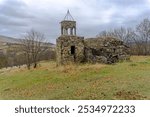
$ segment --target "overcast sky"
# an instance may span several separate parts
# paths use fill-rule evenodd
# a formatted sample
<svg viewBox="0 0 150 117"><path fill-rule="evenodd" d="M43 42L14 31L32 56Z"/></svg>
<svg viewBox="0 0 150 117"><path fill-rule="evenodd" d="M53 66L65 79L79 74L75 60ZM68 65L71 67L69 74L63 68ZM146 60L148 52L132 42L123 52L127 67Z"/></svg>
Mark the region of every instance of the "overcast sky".
<svg viewBox="0 0 150 117"><path fill-rule="evenodd" d="M34 29L41 32L45 34L46 37L50 42L55 43L56 39L60 34L60 26L59 22L64 19L64 15L65 16L68 9L69 9L73 17L77 22L77 34L82 36L89 37L95 37L99 32L103 30L107 30L123 26L128 27L134 27L138 23L144 18L149 18L150 14L150 0L0 0L0 35L4 35L13 37L17 37L17 38L24 34L25 32L31 29Z"/></svg>

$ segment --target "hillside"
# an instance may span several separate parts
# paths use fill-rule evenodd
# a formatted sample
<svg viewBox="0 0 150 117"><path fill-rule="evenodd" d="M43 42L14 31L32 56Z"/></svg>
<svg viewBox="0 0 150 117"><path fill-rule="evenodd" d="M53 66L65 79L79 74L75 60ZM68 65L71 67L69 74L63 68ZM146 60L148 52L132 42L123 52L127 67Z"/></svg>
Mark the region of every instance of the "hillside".
<svg viewBox="0 0 150 117"><path fill-rule="evenodd" d="M12 48L10 47L14 47L18 45L18 44L22 44L21 43L20 39L18 39L10 37L0 35L0 52L7 51L5 50ZM42 43L46 46L48 46L52 48L52 49L55 48L55 44L47 42L48 43Z"/></svg>
<svg viewBox="0 0 150 117"><path fill-rule="evenodd" d="M19 43L19 40L14 38L0 35L0 43Z"/></svg>
<svg viewBox="0 0 150 117"><path fill-rule="evenodd" d="M0 34L0 69L6 67L18 66L22 65L26 63L25 55L22 49L20 49L24 46L21 46L22 42L21 44L21 39L17 39L5 36L1 36ZM44 60L55 59L55 45L51 43L47 42L42 42L41 44L41 48L46 48L46 50L39 55L39 60Z"/></svg>
<svg viewBox="0 0 150 117"><path fill-rule="evenodd" d="M133 56L130 62L123 62L112 65L96 64L73 65L63 66L57 67L55 62L49 61L40 62L40 66L36 69L28 70L24 67L20 69L16 68L0 69L0 99L150 99L150 71L149 73L150 67L150 57L138 56Z"/></svg>
<svg viewBox="0 0 150 117"><path fill-rule="evenodd" d="M20 42L20 40L15 38L4 36L0 35L0 43L6 43L15 44L19 44ZM53 47L56 46L52 43L47 43Z"/></svg>

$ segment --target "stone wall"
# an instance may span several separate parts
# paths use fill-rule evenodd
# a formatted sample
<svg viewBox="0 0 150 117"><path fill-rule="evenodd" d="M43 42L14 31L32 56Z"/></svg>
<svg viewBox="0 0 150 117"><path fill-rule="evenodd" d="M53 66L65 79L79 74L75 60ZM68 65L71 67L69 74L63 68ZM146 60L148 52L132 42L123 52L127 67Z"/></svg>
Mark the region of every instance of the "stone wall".
<svg viewBox="0 0 150 117"><path fill-rule="evenodd" d="M71 36L60 36L59 38L58 36L57 43L57 63L60 64L65 64L69 62L72 62L79 63L84 61L84 39L83 37ZM74 49L74 53L71 53L71 48L73 47Z"/></svg>
<svg viewBox="0 0 150 117"><path fill-rule="evenodd" d="M60 64L66 64L69 62L79 63L83 62L96 63L104 63L109 64L117 62L121 60L126 60L130 58L129 53L129 48L125 45L124 45L123 41L119 40L115 38L110 37L100 38L94 38L84 39L83 37L71 36L60 36L57 40L57 63ZM71 49L73 45L75 49L73 54L71 50Z"/></svg>

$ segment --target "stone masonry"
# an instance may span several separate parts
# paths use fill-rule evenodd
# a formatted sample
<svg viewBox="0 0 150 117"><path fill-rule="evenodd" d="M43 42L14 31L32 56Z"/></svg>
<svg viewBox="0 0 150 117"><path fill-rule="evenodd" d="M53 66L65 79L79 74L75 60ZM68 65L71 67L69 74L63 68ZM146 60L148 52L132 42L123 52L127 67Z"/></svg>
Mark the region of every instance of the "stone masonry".
<svg viewBox="0 0 150 117"><path fill-rule="evenodd" d="M57 40L57 62L60 64L65 64L69 62L74 62L78 63L83 62L84 58L84 38L82 37L73 36L69 36L63 35L64 36L60 36Z"/></svg>

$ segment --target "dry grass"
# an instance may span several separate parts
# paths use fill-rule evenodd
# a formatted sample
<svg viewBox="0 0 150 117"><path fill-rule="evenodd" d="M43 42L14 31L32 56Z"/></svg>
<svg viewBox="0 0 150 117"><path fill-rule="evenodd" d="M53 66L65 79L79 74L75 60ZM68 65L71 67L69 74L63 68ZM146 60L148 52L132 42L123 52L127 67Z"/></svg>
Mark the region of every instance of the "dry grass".
<svg viewBox="0 0 150 117"><path fill-rule="evenodd" d="M150 57L140 56L133 56L130 62L123 62L112 65L98 64L84 64L80 65L70 64L65 66L61 66L57 67L55 62L41 62L39 67L36 69L27 70L25 67L21 67L21 69L15 68L7 70L5 69L0 70L0 99L150 99L150 71L149 73L150 67Z"/></svg>

